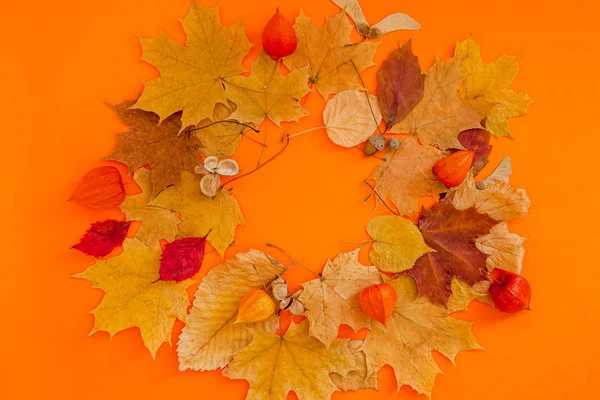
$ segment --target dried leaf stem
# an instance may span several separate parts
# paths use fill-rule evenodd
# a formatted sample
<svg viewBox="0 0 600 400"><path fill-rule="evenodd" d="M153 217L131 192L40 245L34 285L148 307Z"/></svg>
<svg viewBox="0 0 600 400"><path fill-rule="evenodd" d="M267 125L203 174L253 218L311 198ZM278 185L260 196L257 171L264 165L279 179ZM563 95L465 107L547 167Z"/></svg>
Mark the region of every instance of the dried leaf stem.
<svg viewBox="0 0 600 400"><path fill-rule="evenodd" d="M290 259L296 264L298 265L302 268L320 278L321 276L320 274L316 273L299 262L285 251L281 248L275 245L270 243L266 243L267 246L272 247L278 250Z"/></svg>
<svg viewBox="0 0 600 400"><path fill-rule="evenodd" d="M365 179L363 181L372 191L364 201L366 202L370 198L373 193L379 198L389 211L395 215L399 216L401 214L399 214L393 210L379 194L373 186Z"/></svg>

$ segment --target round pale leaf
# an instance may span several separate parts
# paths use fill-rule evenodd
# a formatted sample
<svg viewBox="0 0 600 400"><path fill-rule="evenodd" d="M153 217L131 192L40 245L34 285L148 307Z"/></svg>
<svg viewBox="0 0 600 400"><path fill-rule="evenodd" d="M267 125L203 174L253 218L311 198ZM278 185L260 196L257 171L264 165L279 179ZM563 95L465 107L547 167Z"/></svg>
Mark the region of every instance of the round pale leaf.
<svg viewBox="0 0 600 400"><path fill-rule="evenodd" d="M327 102L323 113L323 117L328 136L335 143L344 147L353 147L363 142L372 135L381 121L382 117L379 108L377 97L358 90L346 90L338 94Z"/></svg>

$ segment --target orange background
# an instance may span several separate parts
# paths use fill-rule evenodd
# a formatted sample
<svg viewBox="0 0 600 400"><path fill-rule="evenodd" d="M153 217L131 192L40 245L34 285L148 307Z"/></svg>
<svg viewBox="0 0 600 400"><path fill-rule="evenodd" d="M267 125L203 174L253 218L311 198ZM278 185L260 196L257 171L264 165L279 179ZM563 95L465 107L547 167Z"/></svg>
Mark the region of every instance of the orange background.
<svg viewBox="0 0 600 400"><path fill-rule="evenodd" d="M93 263L93 259L69 248L93 221L119 216L119 212L91 212L66 201L79 178L110 152L115 143L114 133L124 129L102 102L116 102L136 97L142 82L156 76L156 70L141 62L137 37L153 37L162 30L182 40L184 35L177 21L187 13L189 0L61 0L53 1L4 1L0 18L0 102L3 149L0 159L2 228L0 361L1 399L211 398L242 399L248 384L223 378L219 372L178 372L176 352L164 344L153 361L135 328L118 334L110 341L106 332L87 337L94 321L89 312L103 296L85 281L69 278ZM533 285L532 312L509 316L477 303L459 317L475 321L474 332L486 350L458 354L457 366L436 354L444 374L437 377L433 399L588 399L596 396L598 375L600 311L598 296L600 239L597 175L599 137L596 124L600 94L597 9L584 0L553 4L528 1L434 0L361 2L371 23L396 10L408 13L422 24L421 31L386 35L375 59L379 64L396 45L410 38L423 68L428 68L437 53L443 58L451 56L455 42L472 33L481 44L484 61L491 62L502 52L524 55L520 64L524 71L513 86L537 99L527 116L510 122L516 139L495 141L488 173L503 156L510 155L514 166L513 184L527 189L532 201L531 216L511 224L514 231L529 237L523 273ZM335 147L321 130L294 138L285 154L266 168L232 185L248 224L236 232L237 245L227 251L227 258L253 247L262 249L267 241L277 244L311 269L320 269L327 258L357 246L338 242L366 240L365 226L372 214L373 202L362 202L368 191L362 182L378 161L363 158L359 150ZM326 0L221 0L222 18L227 25L243 16L249 37L259 50L261 31L277 5L290 20L303 8L318 26L338 9ZM335 399L396 399L392 370L385 367L379 375L381 391L333 395ZM313 113L289 132L321 125L323 100L313 93L306 107ZM246 170L255 163L259 148L247 139L235 156ZM311 275L294 266L291 276L295 281L308 279ZM376 67L364 74L369 87L374 88ZM272 133L268 153L277 151L279 133ZM419 397L405 386L398 397L408 399ZM211 253L199 277L219 259ZM178 322L172 336L175 343L183 324ZM285 262L290 261L277 251L270 252Z"/></svg>

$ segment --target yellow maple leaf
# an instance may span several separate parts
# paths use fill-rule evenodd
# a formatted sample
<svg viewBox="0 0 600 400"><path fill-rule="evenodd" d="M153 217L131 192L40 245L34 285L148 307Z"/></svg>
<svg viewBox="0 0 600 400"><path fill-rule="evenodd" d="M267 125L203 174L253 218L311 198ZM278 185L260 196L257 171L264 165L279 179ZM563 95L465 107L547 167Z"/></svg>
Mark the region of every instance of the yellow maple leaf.
<svg viewBox="0 0 600 400"><path fill-rule="evenodd" d="M263 284L269 286L284 270L283 266L264 252L254 250L244 253L238 253L235 258L211 269L198 288L191 311L178 343L179 366L180 370L211 370L224 367L229 361L231 356L249 344L252 338L252 331L259 330L274 332L278 324L276 315L262 321L251 324L235 323L240 300L251 289L262 288Z"/></svg>
<svg viewBox="0 0 600 400"><path fill-rule="evenodd" d="M105 292L102 302L91 312L95 318L95 323L91 333L106 331L112 336L119 331L138 326L144 343L154 357L162 342L170 342L171 330L176 319L186 322L186 312L189 302L186 290L194 281L188 279L177 283L173 281L159 281L159 273L161 252L160 247L150 249L137 239L128 239L123 244L123 253L107 260L98 260L95 264L76 276L91 282L94 288L99 288Z"/></svg>
<svg viewBox="0 0 600 400"><path fill-rule="evenodd" d="M426 253L435 250L426 245L422 236L418 228L410 221L400 216L388 215L374 217L367 223L367 231L374 241L369 254L370 260L379 270L387 272L400 272L412 268L417 260Z"/></svg>
<svg viewBox="0 0 600 400"><path fill-rule="evenodd" d="M301 8L300 13L295 22L294 27L298 40L298 45L295 52L284 59L284 64L291 70L308 67L311 82L315 84L319 92L327 99L329 95L348 89L361 89L358 72L374 65L373 58L379 43L371 42L364 42L357 44L353 44L350 39L350 34L353 28L343 11L331 18L327 18L324 26L320 28L315 28L310 19Z"/></svg>
<svg viewBox="0 0 600 400"><path fill-rule="evenodd" d="M151 203L180 213L181 223L178 228L181 237L202 237L207 235L208 242L222 255L233 242L236 226L245 223L238 203L234 196L226 190L220 189L214 197L209 197L202 194L200 187L200 179L192 173L186 171L181 174L181 189L175 186L171 186L162 191Z"/></svg>
<svg viewBox="0 0 600 400"><path fill-rule="evenodd" d="M299 99L311 90L307 87L308 75L305 68L292 70L288 75L282 76L279 71L279 63L263 52L251 64L251 74L247 77L241 76L228 79L226 85L227 96L237 105L237 109L232 113L231 118L246 122L250 122L258 125L267 117L278 125L284 121L297 121L308 113L299 103Z"/></svg>
<svg viewBox="0 0 600 400"><path fill-rule="evenodd" d="M378 390L377 374L369 374L367 368L366 361L366 357L364 353L360 348L364 342L360 340L350 340L347 345L349 350L354 355L356 366L356 370L350 371L345 377L337 373L331 373L330 377L339 390L344 391L355 391L361 389L373 389Z"/></svg>
<svg viewBox="0 0 600 400"><path fill-rule="evenodd" d="M220 20L218 5L208 9L193 1L189 13L181 22L186 35L186 44L182 45L162 33L154 39L140 39L143 53L142 59L156 67L160 72L160 77L145 83L144 91L134 107L154 112L160 116L161 121L178 111L184 111L181 118L182 128L196 124L206 118L211 118L216 103L228 104L223 85L224 80L239 75L243 72L242 61L252 45L247 39L243 24L239 21L230 26L223 26Z"/></svg>
<svg viewBox="0 0 600 400"><path fill-rule="evenodd" d="M493 305L492 301L489 295L489 289L491 282L487 280L483 280L470 287L467 283L466 283L454 277L451 285L452 293L448 300L447 308L449 313L451 313L462 310L466 310L471 301L476 299L485 304Z"/></svg>
<svg viewBox="0 0 600 400"><path fill-rule="evenodd" d="M366 287L381 283L382 279L380 274L376 267L362 265L358 259L359 248L348 253L341 253L333 260L328 261L320 277L303 283L304 289L299 298L300 302L304 304L306 310L305 314L310 324L310 334L318 339L328 347L336 340L340 324L346 324L355 330L371 326L371 318L362 309L360 303L360 291Z"/></svg>
<svg viewBox="0 0 600 400"><path fill-rule="evenodd" d="M235 355L227 368L223 371L223 375L233 379L246 379L249 383L248 399L257 400L284 400L291 389L294 391L300 400L321 399L329 399L331 395L337 388L329 377L330 372L345 375L355 368L354 356L346 348L346 340L336 339L328 349L320 341L308 334L308 321L292 325L283 337L268 332L260 331L255 332L252 342L240 352Z"/></svg>
<svg viewBox="0 0 600 400"><path fill-rule="evenodd" d="M145 168L140 168L134 172L134 180L140 187L142 192L136 195L127 197L120 206L121 211L126 214L127 220L140 220L142 223L135 236L142 242L149 247L153 247L157 245L160 239L164 239L168 241L173 241L178 232L177 227L180 221L173 211L166 208L150 204L151 197L153 192L151 178L152 171Z"/></svg>
<svg viewBox="0 0 600 400"><path fill-rule="evenodd" d="M374 324L372 331L368 332L361 349L366 354L368 373L374 373L387 364L394 369L398 386L409 385L418 392L430 397L436 375L441 371L433 359L432 351L436 350L453 361L457 353L462 350L481 349L471 332L471 323L458 320L450 317L445 307L435 304L427 297L419 297L416 283L411 276L402 276L396 279L388 281L395 288L397 295L397 302L392 314L386 321L386 328L381 324Z"/></svg>
<svg viewBox="0 0 600 400"><path fill-rule="evenodd" d="M484 64L481 57L479 45L470 37L464 41L457 43L454 57L460 61L461 70L466 77L459 90L459 96L469 107L478 112L481 116L486 118L486 130L497 137L507 136L511 137L509 122L510 118L526 114L528 107L534 102L527 93L516 92L509 87L520 72L518 56L501 55L497 60L489 64Z"/></svg>
<svg viewBox="0 0 600 400"><path fill-rule="evenodd" d="M486 264L489 271L498 268L514 272L520 274L522 267L522 263L525 251L523 244L526 239L518 234L512 233L508 230L508 226L506 222L502 222L492 228L489 234L477 238L475 242L477 248L482 252L490 256L486 259Z"/></svg>
<svg viewBox="0 0 600 400"><path fill-rule="evenodd" d="M457 92L464 77L460 69L459 59L451 58L443 61L436 59L432 67L425 73L424 94L420 102L409 112L405 118L390 129L391 133L404 133L415 132L423 144L435 145L441 149L455 148L460 149L464 148L457 138L460 132L472 128L480 128L481 118L478 113L464 105L457 97Z"/></svg>
<svg viewBox="0 0 600 400"><path fill-rule="evenodd" d="M384 155L384 161L375 169L370 178L376 181L375 189L383 199L392 201L397 208L401 215L416 217L419 211L418 204L420 197L434 195L446 191L446 187L441 183L433 173L432 169L437 162L448 154L432 146L421 145L415 137L409 136L402 140L400 147L396 150L387 148Z"/></svg>

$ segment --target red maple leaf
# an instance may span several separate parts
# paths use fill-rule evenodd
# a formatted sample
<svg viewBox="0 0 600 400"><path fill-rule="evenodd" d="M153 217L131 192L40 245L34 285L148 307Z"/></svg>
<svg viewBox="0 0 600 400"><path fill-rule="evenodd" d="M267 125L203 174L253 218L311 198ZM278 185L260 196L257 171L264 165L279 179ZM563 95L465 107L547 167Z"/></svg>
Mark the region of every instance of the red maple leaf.
<svg viewBox="0 0 600 400"><path fill-rule="evenodd" d="M419 223L419 227L427 245L431 247L437 251L427 253L417 260L414 267L406 272L416 280L420 295L427 295L435 301L445 305L450 297L452 278L456 277L471 285L483 279L482 270L486 270L486 261L487 255L478 250L475 244L477 238L488 233L498 222L487 215L478 213L474 208L458 210L453 207L452 196L447 196L429 210L424 210Z"/></svg>

